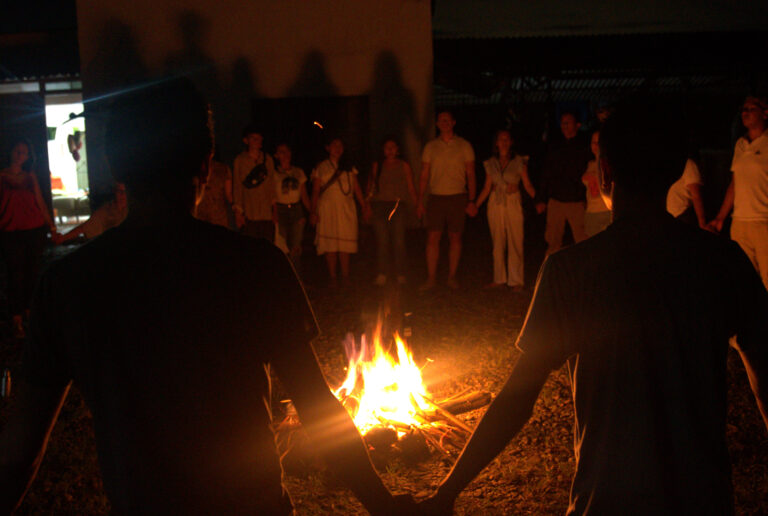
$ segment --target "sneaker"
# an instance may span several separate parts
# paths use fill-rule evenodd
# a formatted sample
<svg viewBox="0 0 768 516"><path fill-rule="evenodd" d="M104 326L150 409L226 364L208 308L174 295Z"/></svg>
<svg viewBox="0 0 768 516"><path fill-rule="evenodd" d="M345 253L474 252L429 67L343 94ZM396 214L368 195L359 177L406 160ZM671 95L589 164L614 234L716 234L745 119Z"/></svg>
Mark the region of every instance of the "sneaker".
<svg viewBox="0 0 768 516"><path fill-rule="evenodd" d="M407 282L406 277L402 275L398 275L400 276L397 276L397 284L400 285L405 285Z"/></svg>
<svg viewBox="0 0 768 516"><path fill-rule="evenodd" d="M511 285L510 287L512 291L517 293L519 292L523 292L525 287L522 285Z"/></svg>
<svg viewBox="0 0 768 516"><path fill-rule="evenodd" d="M386 284L387 278L384 274L379 274L376 278L374 282L375 287L376 286L383 286Z"/></svg>
<svg viewBox="0 0 768 516"><path fill-rule="evenodd" d="M492 282L488 284L487 284L482 288L485 290L490 290L499 288L505 286L505 284L503 283L498 283Z"/></svg>
<svg viewBox="0 0 768 516"><path fill-rule="evenodd" d="M455 278L449 278L446 283L447 287L452 290L457 290L461 287Z"/></svg>

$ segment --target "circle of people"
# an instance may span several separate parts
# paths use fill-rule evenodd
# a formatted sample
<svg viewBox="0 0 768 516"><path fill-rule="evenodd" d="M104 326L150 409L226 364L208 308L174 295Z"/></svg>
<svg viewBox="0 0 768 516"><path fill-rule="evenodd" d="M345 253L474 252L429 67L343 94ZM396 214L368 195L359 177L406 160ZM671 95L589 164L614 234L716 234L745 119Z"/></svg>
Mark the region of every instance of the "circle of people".
<svg viewBox="0 0 768 516"><path fill-rule="evenodd" d="M315 238L317 253L325 256L331 286L349 282L350 256L358 251L358 204L364 221L371 221L376 236L378 272L373 283L380 286L389 282L406 283L405 204L411 202L427 230L426 247L427 278L420 290L435 288L441 236L446 231L449 240L447 287L459 288L456 277L466 216L474 216L486 200L488 222L493 244L493 281L485 288L510 287L515 290L523 289L523 217L521 186L534 201L537 213L546 215L545 237L548 255L562 247L566 222L576 243L600 232L611 223L611 211L601 195L599 167L599 129L592 132L588 147L581 137L578 117L572 112L562 112L559 125L563 138L551 145L543 161L540 184L535 188L528 174L528 157L515 152L511 131L501 129L494 136L492 157L484 161L485 181L478 194L475 177L475 154L470 143L455 133L456 119L450 111L439 111L436 122L439 135L424 146L418 185L409 163L400 157L400 146L395 138L385 138L363 194L356 168L344 160L344 142L336 137L326 144L327 157L312 170L312 190L308 192L305 172L292 164L292 149L284 142L275 147L274 157L264 151L262 131L251 125L242 132L245 149L235 158L232 169L210 157L206 178L201 181L194 209L197 218L229 228L231 209L236 227L246 235L276 240L301 274L301 250L306 220L316 227ZM731 237L744 250L768 288L768 101L764 97L748 96L741 107L741 120L746 133L736 141L731 165L732 177L717 216L708 222L702 198L702 178L696 163L689 158L681 175L667 193L668 214L717 234L732 211ZM17 140L11 147L9 165L0 172L0 240L9 270L9 303L15 331L21 337L46 233L58 244L82 235L90 238L121 222L127 212L124 188L116 184L113 200L97 210L86 223L60 236L44 201L33 170L34 152L28 140ZM605 110L597 114L601 122L609 113Z"/></svg>
<svg viewBox="0 0 768 516"><path fill-rule="evenodd" d="M272 157L263 150L263 134L255 127L246 128L242 136L246 149L236 157L232 171L214 161L196 208L197 218L228 226L227 207L231 203L237 227L245 234L277 240L300 273L303 232L307 219L316 229L315 243L318 254L325 255L331 285L349 282L349 255L358 252L358 207L375 232L377 248L377 273L373 284L383 287L387 282L406 283L406 203L414 206L427 231L426 248L427 280L420 288L425 291L435 287L442 233L448 233L448 288L459 288L456 277L466 216L475 216L485 201L492 243L493 279L485 288L509 287L518 292L524 288L523 259L523 213L521 187L534 201L537 213L546 215L545 237L548 255L561 248L567 222L576 243L600 232L611 223L611 211L601 195L598 166L600 129L590 132L588 146L580 131L581 125L576 114L564 111L559 119L562 138L551 145L542 163L541 179L535 188L528 174L528 157L516 152L510 130L497 131L493 140L493 155L483 162L485 182L478 190L475 178L475 154L471 144L454 132L456 118L448 110L439 112L436 122L439 135L425 145L422 154L422 168L417 182L409 163L401 158L398 140L390 137L381 142L380 159L373 163L364 194L358 180L358 170L344 161L344 142L336 137L326 144L327 157L313 169L311 192L307 188L308 176L291 162L291 148L285 143L278 144ZM747 97L740 112L746 134L736 142L731 169L734 175L716 218L707 221L702 194L702 177L695 160L688 159L680 177L668 190L667 209L670 215L709 231L720 232L727 217L733 209L732 238L741 245L768 286L768 237L759 230L768 218L768 139L765 135L768 104L760 97ZM606 108L597 113L601 124L610 113Z"/></svg>

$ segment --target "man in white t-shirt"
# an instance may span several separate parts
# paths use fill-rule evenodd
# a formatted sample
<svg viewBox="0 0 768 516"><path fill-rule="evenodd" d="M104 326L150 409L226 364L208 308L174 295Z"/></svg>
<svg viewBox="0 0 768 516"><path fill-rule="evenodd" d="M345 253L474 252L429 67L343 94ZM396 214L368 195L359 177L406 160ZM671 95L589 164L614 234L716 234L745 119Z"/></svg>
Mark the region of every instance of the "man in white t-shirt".
<svg viewBox="0 0 768 516"><path fill-rule="evenodd" d="M419 218L424 217L427 234L426 255L428 278L421 290L431 290L436 284L436 273L439 256L439 246L443 230L447 230L449 239L449 275L446 285L452 289L458 289L458 284L455 277L462 250L462 234L464 227L465 213L474 217L478 211L475 204L476 184L474 163L475 159L474 152L469 142L454 133L455 119L450 111L443 111L438 114L436 125L439 131L439 136L427 143L423 151L417 214ZM424 200L428 184L430 191L429 205L425 208Z"/></svg>
<svg viewBox="0 0 768 516"><path fill-rule="evenodd" d="M677 218L681 217L687 222L693 222L693 216L689 216L689 210L692 206L695 220L700 228L707 229L707 224L701 192L702 181L700 172L696 163L692 160L688 158L682 175L670 188L667 194L666 205L668 213Z"/></svg>
<svg viewBox="0 0 768 516"><path fill-rule="evenodd" d="M720 231L727 216L733 208L731 231L731 238L738 243L747 255L758 272L764 284L768 289L768 131L768 100L764 97L749 96L745 100L741 113L742 123L748 132L735 143L734 154L731 168L733 175L721 208L716 218L708 224L712 229Z"/></svg>

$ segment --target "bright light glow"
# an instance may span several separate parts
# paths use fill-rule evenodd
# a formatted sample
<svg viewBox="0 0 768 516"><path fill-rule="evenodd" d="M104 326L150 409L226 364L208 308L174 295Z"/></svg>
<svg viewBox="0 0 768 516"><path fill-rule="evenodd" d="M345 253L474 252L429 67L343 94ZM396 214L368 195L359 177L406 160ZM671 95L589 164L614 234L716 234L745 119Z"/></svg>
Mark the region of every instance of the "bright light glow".
<svg viewBox="0 0 768 516"><path fill-rule="evenodd" d="M414 363L412 355L400 337L395 335L396 357L382 347L379 327L374 335L373 342L368 343L365 336L361 337L359 347L352 336L348 334L345 343L349 363L346 380L333 392L347 409L362 435L375 426L394 426L400 436L412 425L419 425L427 423L417 416L417 407L423 411L430 411L430 406L423 397L428 396L427 389L422 382L421 369Z"/></svg>
<svg viewBox="0 0 768 516"><path fill-rule="evenodd" d="M321 129L324 129L323 125L319 122L318 121L314 121L313 124Z"/></svg>

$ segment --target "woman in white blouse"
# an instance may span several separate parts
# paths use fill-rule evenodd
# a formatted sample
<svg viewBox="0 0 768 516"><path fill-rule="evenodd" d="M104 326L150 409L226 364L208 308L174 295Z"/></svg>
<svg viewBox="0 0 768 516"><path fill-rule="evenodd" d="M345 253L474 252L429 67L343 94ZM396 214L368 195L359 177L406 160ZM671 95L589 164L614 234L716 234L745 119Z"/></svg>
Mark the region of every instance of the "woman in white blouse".
<svg viewBox="0 0 768 516"><path fill-rule="evenodd" d="M529 178L527 169L528 157L517 154L512 151L513 140L509 131L501 130L496 133L494 144L494 155L484 162L486 177L484 186L477 199L477 206L480 207L484 201L488 199L487 215L493 243L493 254L494 274L493 281L484 288L496 288L508 285L517 291L522 290L524 285L523 264L523 214L520 190L520 182L531 197L535 197L535 190Z"/></svg>

